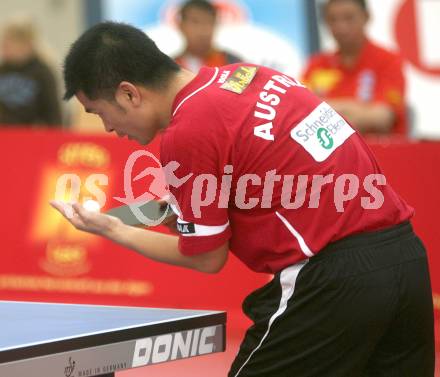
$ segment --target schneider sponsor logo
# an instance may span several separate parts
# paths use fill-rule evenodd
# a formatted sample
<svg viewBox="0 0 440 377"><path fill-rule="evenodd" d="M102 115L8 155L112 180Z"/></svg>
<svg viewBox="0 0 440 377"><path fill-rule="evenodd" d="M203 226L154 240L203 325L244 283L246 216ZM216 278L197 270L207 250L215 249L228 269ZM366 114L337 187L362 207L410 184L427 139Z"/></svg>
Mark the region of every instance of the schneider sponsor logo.
<svg viewBox="0 0 440 377"><path fill-rule="evenodd" d="M291 130L291 137L297 142L303 146L304 148L316 161L321 162L325 160L340 146L355 132L345 120L330 106L324 102L318 106L304 119Z"/></svg>
<svg viewBox="0 0 440 377"><path fill-rule="evenodd" d="M332 147L334 143L333 139L330 134L328 130L324 128L320 128L319 130L318 128L317 136L320 143L323 148L328 149L332 148Z"/></svg>
<svg viewBox="0 0 440 377"><path fill-rule="evenodd" d="M206 328L191 330L141 339L136 341L132 367L135 367L158 363L211 353L215 351L215 344L214 340L217 331L221 330L221 326L211 326Z"/></svg>

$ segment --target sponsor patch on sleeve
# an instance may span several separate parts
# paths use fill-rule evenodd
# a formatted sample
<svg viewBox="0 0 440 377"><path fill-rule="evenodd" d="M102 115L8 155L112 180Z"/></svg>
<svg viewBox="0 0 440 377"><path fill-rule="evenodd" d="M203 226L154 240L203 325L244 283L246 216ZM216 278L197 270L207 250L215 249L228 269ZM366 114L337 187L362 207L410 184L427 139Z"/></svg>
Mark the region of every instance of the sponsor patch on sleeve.
<svg viewBox="0 0 440 377"><path fill-rule="evenodd" d="M291 137L297 142L302 145L307 152L318 162L324 161L355 132L353 128L330 106L324 102L317 107L304 119L291 130Z"/></svg>
<svg viewBox="0 0 440 377"><path fill-rule="evenodd" d="M190 223L182 222L178 220L177 223L176 222L178 232L183 235L195 234L195 225L194 223Z"/></svg>
<svg viewBox="0 0 440 377"><path fill-rule="evenodd" d="M258 70L258 67L245 66L241 66L235 70L223 84L220 88L239 94L242 94L245 89L249 86L256 74Z"/></svg>

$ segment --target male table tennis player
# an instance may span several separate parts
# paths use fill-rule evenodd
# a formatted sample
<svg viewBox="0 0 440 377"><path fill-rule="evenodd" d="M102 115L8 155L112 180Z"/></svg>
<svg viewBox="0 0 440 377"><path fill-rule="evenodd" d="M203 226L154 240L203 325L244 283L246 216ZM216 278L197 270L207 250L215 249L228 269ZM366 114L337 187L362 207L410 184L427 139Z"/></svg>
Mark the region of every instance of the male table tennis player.
<svg viewBox="0 0 440 377"><path fill-rule="evenodd" d="M112 216L89 211L74 203L74 216L66 216L76 228L101 235L154 260L210 273L218 272L226 262L229 249L253 271L275 274L273 280L247 297L243 303L244 312L255 322L248 331L229 373L230 377L241 376L332 376L434 376L433 308L426 254L421 242L413 232L409 221L414 212L386 182L373 156L359 135L333 110L295 80L268 68L247 64L238 64L215 68L204 68L196 75L180 68L142 32L128 25L108 22L96 25L84 33L73 45L65 61L66 99L75 95L88 111L100 115L107 131L148 144L158 132L162 132L161 157L164 168L172 160L180 165L173 175L186 182L177 188L170 185L170 193L175 196L179 235L167 235L128 226ZM216 194L211 203L193 199L203 180L206 195ZM65 205L54 203L56 209L65 214ZM224 198L231 181L230 197Z"/></svg>

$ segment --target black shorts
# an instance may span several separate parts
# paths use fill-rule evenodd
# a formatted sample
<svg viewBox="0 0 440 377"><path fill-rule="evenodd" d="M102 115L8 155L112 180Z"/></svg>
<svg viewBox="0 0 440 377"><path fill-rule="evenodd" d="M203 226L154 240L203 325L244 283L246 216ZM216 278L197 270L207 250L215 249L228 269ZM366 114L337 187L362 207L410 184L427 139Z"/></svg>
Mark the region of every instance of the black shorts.
<svg viewBox="0 0 440 377"><path fill-rule="evenodd" d="M308 260L289 267L274 276L273 280L247 297L243 304L243 310L254 323L247 332L228 376L233 377L267 376L272 377L433 377L435 356L432 295L425 249L408 222L394 227L380 231L351 236L328 246L317 255Z"/></svg>

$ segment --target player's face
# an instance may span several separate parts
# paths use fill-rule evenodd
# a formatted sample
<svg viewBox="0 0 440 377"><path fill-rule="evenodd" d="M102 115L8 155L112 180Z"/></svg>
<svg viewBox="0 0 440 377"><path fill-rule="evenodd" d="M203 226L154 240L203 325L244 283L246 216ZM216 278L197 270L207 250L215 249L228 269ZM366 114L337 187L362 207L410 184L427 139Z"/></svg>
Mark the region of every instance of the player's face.
<svg viewBox="0 0 440 377"><path fill-rule="evenodd" d="M155 110L151 103L141 98L133 98L132 93L120 93L119 88L116 94L114 100L99 99L93 100L89 99L83 92L79 92L76 96L87 112L95 114L100 117L107 132L114 132L120 137L126 137L131 140L134 140L143 145L145 145L152 141L157 133L164 125L160 118L160 114Z"/></svg>
<svg viewBox="0 0 440 377"><path fill-rule="evenodd" d="M186 11L184 19L181 20L180 29L184 36L187 44L187 49L192 53L198 56L203 56L210 51L215 28L215 18L212 14L205 10L194 7Z"/></svg>
<svg viewBox="0 0 440 377"><path fill-rule="evenodd" d="M365 27L368 20L368 14L357 4L353 1L349 0L342 0L340 1L335 1L328 4L325 9L325 20L334 38L341 49L348 48L352 46L357 46L365 38Z"/></svg>

